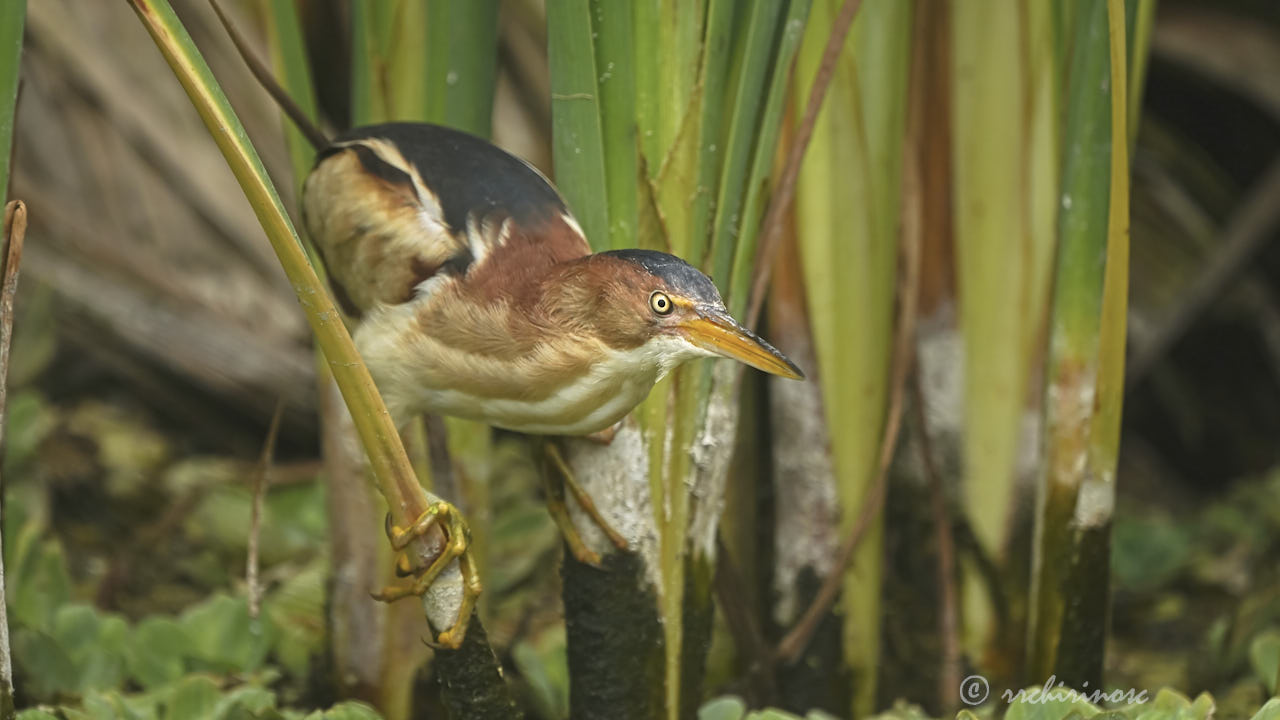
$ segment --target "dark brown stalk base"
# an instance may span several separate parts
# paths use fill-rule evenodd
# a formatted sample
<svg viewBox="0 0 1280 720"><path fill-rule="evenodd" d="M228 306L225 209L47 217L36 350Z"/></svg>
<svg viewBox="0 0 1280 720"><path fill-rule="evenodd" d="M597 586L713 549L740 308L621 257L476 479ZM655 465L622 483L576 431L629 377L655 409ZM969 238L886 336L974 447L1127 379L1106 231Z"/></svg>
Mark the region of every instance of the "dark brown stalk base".
<svg viewBox="0 0 1280 720"><path fill-rule="evenodd" d="M487 640L487 635L477 615L473 614L461 646L456 650L436 650L435 672L440 683L442 700L452 720L511 720L525 717L515 705L497 659Z"/></svg>
<svg viewBox="0 0 1280 720"><path fill-rule="evenodd" d="M570 677L570 717L574 720L594 720L598 718L647 720L665 716L665 641L658 613L658 599L646 578L642 557L632 552L618 552L604 556L600 569L580 563L566 550L563 568L563 591Z"/></svg>
<svg viewBox="0 0 1280 720"><path fill-rule="evenodd" d="M803 714L812 709L820 709L840 717L847 716L852 702L852 676L844 661L842 624L840 616L829 609L819 621L812 639L794 662L780 662L776 669L779 701L784 710ZM799 606L804 607L816 597L823 582L810 568L804 568L797 578L797 596Z"/></svg>

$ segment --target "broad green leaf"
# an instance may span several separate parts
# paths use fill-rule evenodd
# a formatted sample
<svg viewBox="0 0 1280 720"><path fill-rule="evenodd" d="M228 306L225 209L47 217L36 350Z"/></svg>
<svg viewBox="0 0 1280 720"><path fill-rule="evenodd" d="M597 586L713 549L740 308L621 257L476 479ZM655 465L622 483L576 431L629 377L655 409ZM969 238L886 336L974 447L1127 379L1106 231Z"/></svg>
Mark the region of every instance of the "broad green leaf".
<svg viewBox="0 0 1280 720"><path fill-rule="evenodd" d="M369 705L356 701L345 701L322 713L318 712L308 716L306 720L381 720L381 716Z"/></svg>
<svg viewBox="0 0 1280 720"><path fill-rule="evenodd" d="M741 699L734 696L726 696L709 701L698 710L698 720L741 720L746 714L748 705Z"/></svg>
<svg viewBox="0 0 1280 720"><path fill-rule="evenodd" d="M1280 697L1274 697L1262 706L1259 710L1250 720L1280 720Z"/></svg>
<svg viewBox="0 0 1280 720"><path fill-rule="evenodd" d="M264 618L252 619L248 613L247 600L218 593L203 603L185 611L179 621L192 641L187 655L191 658L193 669L202 667L219 672L240 672L251 671L260 667L276 634L274 626Z"/></svg>
<svg viewBox="0 0 1280 720"><path fill-rule="evenodd" d="M1092 718L1101 713L1100 709L1081 697L1077 692L1064 688L1028 687L1015 695L1003 720L1061 720L1071 714L1075 714L1084 719Z"/></svg>
<svg viewBox="0 0 1280 720"><path fill-rule="evenodd" d="M12 656L22 676L28 679L24 689L33 699L49 699L61 693L74 693L78 690L79 672L69 655L52 636L44 632L19 627L11 634Z"/></svg>
<svg viewBox="0 0 1280 720"><path fill-rule="evenodd" d="M221 691L213 677L194 675L183 679L171 689L164 705L163 720L213 720L221 698Z"/></svg>
<svg viewBox="0 0 1280 720"><path fill-rule="evenodd" d="M65 605L58 609L54 618L52 636L75 665L79 678L77 690L82 691L117 687L125 676L128 627L124 620L116 616L102 615L93 607L77 603Z"/></svg>
<svg viewBox="0 0 1280 720"><path fill-rule="evenodd" d="M1250 661L1256 676L1267 688L1270 693L1274 695L1280 692L1280 629L1270 629L1255 637L1250 644L1249 653Z"/></svg>
<svg viewBox="0 0 1280 720"><path fill-rule="evenodd" d="M41 630L51 630L55 610L69 601L71 593L71 582L62 548L56 541L44 539L41 527L29 522L18 535L13 560L7 564L9 617L13 626Z"/></svg>
<svg viewBox="0 0 1280 720"><path fill-rule="evenodd" d="M126 652L126 662L130 677L144 688L150 689L159 687L179 679L184 674L186 667L185 659L193 640L183 626L171 618L160 616L150 616L138 623L130 636Z"/></svg>
<svg viewBox="0 0 1280 720"><path fill-rule="evenodd" d="M1193 701L1177 691L1167 688L1162 688L1157 693L1153 701L1136 707L1137 712L1132 716L1134 720L1208 720L1213 714L1215 706L1213 698L1207 693L1202 693Z"/></svg>
<svg viewBox="0 0 1280 720"><path fill-rule="evenodd" d="M311 659L324 653L326 636L325 591L327 563L322 557L304 570L294 575L266 598L263 607L264 616L279 630L273 651L280 663L297 677L308 677Z"/></svg>

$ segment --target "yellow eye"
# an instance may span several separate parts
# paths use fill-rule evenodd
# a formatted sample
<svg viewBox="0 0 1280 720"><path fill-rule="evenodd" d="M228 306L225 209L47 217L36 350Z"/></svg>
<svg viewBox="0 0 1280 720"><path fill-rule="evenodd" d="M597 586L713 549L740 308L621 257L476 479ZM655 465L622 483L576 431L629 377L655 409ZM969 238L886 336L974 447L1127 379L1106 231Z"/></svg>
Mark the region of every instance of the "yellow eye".
<svg viewBox="0 0 1280 720"><path fill-rule="evenodd" d="M649 301L651 308L656 314L665 316L670 314L673 310L673 303L668 295L660 291L654 291L651 295Z"/></svg>

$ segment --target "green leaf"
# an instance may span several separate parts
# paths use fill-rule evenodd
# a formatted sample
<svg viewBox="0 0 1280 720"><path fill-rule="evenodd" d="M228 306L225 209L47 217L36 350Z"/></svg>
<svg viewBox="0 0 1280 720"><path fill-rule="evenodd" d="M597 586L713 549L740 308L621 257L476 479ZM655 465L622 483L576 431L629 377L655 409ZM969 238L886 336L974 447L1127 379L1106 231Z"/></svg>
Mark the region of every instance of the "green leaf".
<svg viewBox="0 0 1280 720"><path fill-rule="evenodd" d="M1077 714L1082 718L1093 718L1101 712L1099 708L1088 702L1077 692L1063 688L1030 687L1014 695L1004 720L1061 720L1071 714Z"/></svg>
<svg viewBox="0 0 1280 720"><path fill-rule="evenodd" d="M556 182L594 250L607 249L610 225L605 161L597 82L597 72L589 4L589 0L556 0L548 4L548 51L551 75L553 138L553 153Z"/></svg>
<svg viewBox="0 0 1280 720"><path fill-rule="evenodd" d="M1192 541L1190 532L1183 526L1161 517L1119 517L1113 526L1111 564L1117 587L1141 592L1159 588L1175 578L1187 565L1191 557Z"/></svg>
<svg viewBox="0 0 1280 720"><path fill-rule="evenodd" d="M218 708L221 694L220 688L212 678L201 675L195 675L184 679L171 689L164 705L163 720L211 720L216 717L215 713Z"/></svg>
<svg viewBox="0 0 1280 720"><path fill-rule="evenodd" d="M403 76L425 85L425 106L423 119L463 130L487 139L492 133L492 117L497 71L498 0L433 0L426 4L425 33L417 33L407 41L402 35L399 43L402 47L415 41L429 51L424 68L394 68L393 77ZM420 3L404 3L406 8Z"/></svg>
<svg viewBox="0 0 1280 720"><path fill-rule="evenodd" d="M41 708L33 708L19 711L16 716L16 720L63 720L63 719Z"/></svg>
<svg viewBox="0 0 1280 720"><path fill-rule="evenodd" d="M1133 720L1208 720L1214 713L1214 699L1207 693L1203 693L1193 702L1184 695L1170 688L1163 688L1158 691L1154 700L1147 704L1136 706L1137 712L1133 716Z"/></svg>
<svg viewBox="0 0 1280 720"><path fill-rule="evenodd" d="M78 689L79 673L72 659L54 638L44 632L18 627L12 635L12 656L22 677L26 678L24 690L36 699L48 699L62 693L74 693Z"/></svg>
<svg viewBox="0 0 1280 720"><path fill-rule="evenodd" d="M14 556L6 572L9 580L9 617L14 626L46 631L51 629L55 610L68 602L71 594L71 583L62 548L56 541L43 539L40 526L33 522L26 525L17 538Z"/></svg>
<svg viewBox="0 0 1280 720"><path fill-rule="evenodd" d="M14 120L19 80L19 70L22 53L26 6L26 0L10 0L0 4L0 205L4 204L7 198L11 154L10 150L13 137Z"/></svg>
<svg viewBox="0 0 1280 720"><path fill-rule="evenodd" d="M565 633L563 627L540 632L532 641L521 641L511 650L517 667L532 689L540 714L545 717L569 717L569 682Z"/></svg>
<svg viewBox="0 0 1280 720"><path fill-rule="evenodd" d="M364 703L356 701L347 701L334 706L330 709L323 712L317 712L307 716L307 720L382 720L381 716L371 707Z"/></svg>
<svg viewBox="0 0 1280 720"><path fill-rule="evenodd" d="M144 688L156 688L179 679L184 674L186 667L185 657L192 644L192 639L182 625L168 617L152 616L144 619L134 628L129 640L126 652L127 667L131 678Z"/></svg>
<svg viewBox="0 0 1280 720"><path fill-rule="evenodd" d="M802 720L799 716L777 709L765 709L765 710L753 712L747 716L746 720Z"/></svg>
<svg viewBox="0 0 1280 720"><path fill-rule="evenodd" d="M129 633L128 626L122 617L101 614L93 607L81 604L69 604L58 609L53 622L53 636L66 653L76 667L79 678L77 690L81 692L90 690L114 688L120 685L125 675L126 663L125 659Z"/></svg>
<svg viewBox="0 0 1280 720"><path fill-rule="evenodd" d="M1253 639L1250 645L1249 653L1250 661L1256 676L1263 682L1269 693L1274 695L1280 692L1280 649L1280 629L1271 629L1263 632Z"/></svg>
<svg viewBox="0 0 1280 720"><path fill-rule="evenodd" d="M734 696L726 696L709 701L698 710L698 720L741 720L746 714L748 705L741 699Z"/></svg>
<svg viewBox="0 0 1280 720"><path fill-rule="evenodd" d="M326 617L324 603L327 562L321 557L304 570L291 577L280 587L268 596L263 606L263 614L279 632L272 652L280 663L297 677L308 677L311 659L322 654L325 648Z"/></svg>
<svg viewBox="0 0 1280 720"><path fill-rule="evenodd" d="M14 393L8 399L7 415L4 436L7 448L4 460L4 471L7 478L21 477L14 474L14 470L25 463L35 459L38 446L57 424L56 410L47 402L42 393L32 388Z"/></svg>
<svg viewBox="0 0 1280 720"><path fill-rule="evenodd" d="M274 626L261 617L255 620L249 617L247 602L244 598L233 598L224 594L217 594L205 602L189 609L182 614L180 623L192 641L187 654L194 661L193 666L221 672L243 672L258 669L265 658L275 634Z"/></svg>
<svg viewBox="0 0 1280 720"><path fill-rule="evenodd" d="M1266 702L1262 707L1250 720L1280 720L1280 698L1273 698Z"/></svg>

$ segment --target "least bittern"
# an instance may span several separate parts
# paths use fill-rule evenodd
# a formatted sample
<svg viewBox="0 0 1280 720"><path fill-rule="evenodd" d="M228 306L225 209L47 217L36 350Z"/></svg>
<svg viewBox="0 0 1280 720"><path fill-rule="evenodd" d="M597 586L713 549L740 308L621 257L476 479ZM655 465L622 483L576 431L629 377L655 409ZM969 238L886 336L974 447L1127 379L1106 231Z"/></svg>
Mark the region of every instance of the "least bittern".
<svg viewBox="0 0 1280 720"><path fill-rule="evenodd" d="M529 164L474 136L430 124L392 123L354 129L329 142L253 56L215 2L215 9L254 75L319 151L315 166L303 184L303 224L323 258L339 305L358 323L354 340L398 426L421 413L452 415L538 436L611 435L608 431L645 398L657 381L681 363L699 357L728 357L785 378L802 379L803 373L776 349L732 319L711 279L676 256L644 249L592 253L583 232L550 182ZM438 502L407 528L387 526L394 550L402 551L412 539L439 523L449 538L442 555L425 568L413 567L403 552L397 559L397 573L417 576L411 587L387 589L376 596L388 600L423 594L450 561L467 552L468 529L454 507ZM580 506L621 550L627 547L576 482L554 445L548 443L548 505L574 555L593 565L599 558L581 542L563 503L566 485ZM464 600L455 625L440 636L441 644L456 646L461 640L480 586L472 563L464 562Z"/></svg>
<svg viewBox="0 0 1280 720"><path fill-rule="evenodd" d="M645 250L594 252L555 188L530 165L474 136L428 124L395 123L359 128L345 133L323 148L304 186L303 211L306 228L323 257L340 304L359 322L354 340L398 424L423 411L468 418L502 428L539 435L587 435L609 430L643 400L658 380L687 359L712 356L732 358L770 373L797 380L804 377L795 364L732 318L709 277L674 255ZM561 480L616 545L626 546L578 486L552 445L548 445ZM551 510L575 555L588 563L598 559L579 539L562 505ZM425 591L435 574L423 572L412 590L386 596ZM396 527L399 545L409 533ZM548 498L564 497L561 487Z"/></svg>

